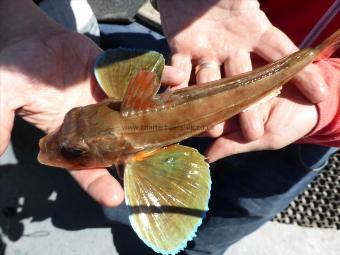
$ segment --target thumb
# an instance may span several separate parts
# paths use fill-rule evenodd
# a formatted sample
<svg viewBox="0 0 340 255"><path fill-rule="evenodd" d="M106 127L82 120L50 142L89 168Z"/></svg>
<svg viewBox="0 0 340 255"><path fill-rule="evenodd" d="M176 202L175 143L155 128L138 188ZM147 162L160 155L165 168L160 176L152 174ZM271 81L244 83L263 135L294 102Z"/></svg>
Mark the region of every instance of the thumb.
<svg viewBox="0 0 340 255"><path fill-rule="evenodd" d="M273 61L286 56L298 50L294 43L281 31L275 27L271 27L261 38L255 50L255 52L269 62ZM323 101L327 96L328 92L328 88L323 78L315 64L310 64L297 74L293 79L301 93L311 102L316 103Z"/></svg>
<svg viewBox="0 0 340 255"><path fill-rule="evenodd" d="M15 115L14 110L12 110L5 99L1 90L0 91L0 156L3 154L7 147L9 143L13 126L14 120Z"/></svg>
<svg viewBox="0 0 340 255"><path fill-rule="evenodd" d="M177 69L182 71L183 78L182 82L178 85L177 83L176 85L178 86L172 87L175 89L182 88L188 86L188 85L190 78L192 65L190 56L178 53L172 56L171 61L172 66L176 68Z"/></svg>
<svg viewBox="0 0 340 255"><path fill-rule="evenodd" d="M185 82L186 76L186 75L179 67L171 66L165 66L164 69L164 71L162 75L162 83L167 86L176 86Z"/></svg>
<svg viewBox="0 0 340 255"><path fill-rule="evenodd" d="M107 207L115 207L122 203L124 199L124 192L118 181L112 176L110 174L106 169L86 169L84 170L70 170L70 174L87 193L95 200L101 204Z"/></svg>
<svg viewBox="0 0 340 255"><path fill-rule="evenodd" d="M263 114L263 110L261 110L259 105L254 105L254 106L240 113L239 117L240 125L243 135L248 141L250 141L258 139L264 135L264 131Z"/></svg>
<svg viewBox="0 0 340 255"><path fill-rule="evenodd" d="M264 149L266 144L262 140L248 141L245 139L241 131L236 131L224 136L219 138L215 140L205 153L208 162L211 163L224 157L236 154Z"/></svg>

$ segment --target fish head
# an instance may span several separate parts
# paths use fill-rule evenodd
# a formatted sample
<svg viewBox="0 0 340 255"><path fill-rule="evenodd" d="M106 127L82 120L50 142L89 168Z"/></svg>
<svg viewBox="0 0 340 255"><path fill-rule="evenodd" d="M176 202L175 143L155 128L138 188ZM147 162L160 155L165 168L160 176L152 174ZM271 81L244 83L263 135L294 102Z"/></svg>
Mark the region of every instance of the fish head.
<svg viewBox="0 0 340 255"><path fill-rule="evenodd" d="M120 161L126 148L126 143L122 137L115 130L114 119L105 125L101 120L106 118L105 113L105 109L100 109L101 105L90 105L88 106L75 108L68 112L61 127L41 139L39 143L40 149L38 157L38 161L43 164L51 166L69 169L82 169L110 167L115 163Z"/></svg>

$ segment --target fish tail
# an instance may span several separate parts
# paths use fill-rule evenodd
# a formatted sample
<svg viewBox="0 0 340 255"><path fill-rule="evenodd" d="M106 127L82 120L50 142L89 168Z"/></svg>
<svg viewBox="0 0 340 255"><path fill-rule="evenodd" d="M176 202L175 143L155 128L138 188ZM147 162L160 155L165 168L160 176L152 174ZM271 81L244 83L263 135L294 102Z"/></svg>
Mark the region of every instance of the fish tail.
<svg viewBox="0 0 340 255"><path fill-rule="evenodd" d="M333 53L339 49L340 45L340 29L339 29L326 39L319 45L314 49L314 53L316 57L314 61L322 60L323 59L327 58L333 54Z"/></svg>

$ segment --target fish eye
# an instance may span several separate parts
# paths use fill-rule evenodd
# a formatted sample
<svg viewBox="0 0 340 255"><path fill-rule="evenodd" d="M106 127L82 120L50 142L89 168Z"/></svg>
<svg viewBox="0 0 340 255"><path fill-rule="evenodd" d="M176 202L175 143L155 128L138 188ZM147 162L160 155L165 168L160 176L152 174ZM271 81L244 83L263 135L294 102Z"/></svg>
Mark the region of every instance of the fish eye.
<svg viewBox="0 0 340 255"><path fill-rule="evenodd" d="M87 148L81 147L75 147L71 146L71 147L61 144L60 146L60 150L62 155L68 158L76 158L81 156L85 154L88 150Z"/></svg>

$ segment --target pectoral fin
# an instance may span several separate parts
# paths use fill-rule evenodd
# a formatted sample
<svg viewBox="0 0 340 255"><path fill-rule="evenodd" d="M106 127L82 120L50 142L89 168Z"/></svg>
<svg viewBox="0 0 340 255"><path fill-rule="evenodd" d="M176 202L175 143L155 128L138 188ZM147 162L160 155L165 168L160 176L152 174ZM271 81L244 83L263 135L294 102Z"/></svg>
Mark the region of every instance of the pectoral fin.
<svg viewBox="0 0 340 255"><path fill-rule="evenodd" d="M164 254L174 254L185 248L187 242L193 238L198 227L201 223L204 216L208 209L208 202L210 195L210 191L211 181L210 177L209 166L205 161L203 156L196 150L192 148L179 145L173 145L157 150L140 153L128 161L125 169L124 178L124 184L126 203L129 209L129 216L132 227L141 239L150 247L155 251Z"/></svg>
<svg viewBox="0 0 340 255"><path fill-rule="evenodd" d="M152 51L134 49L118 48L117 49L109 50L102 53L97 60L95 64L94 70L97 81L107 96L117 100L122 101L129 83L131 79L135 78L138 72L142 70L155 73L157 82L160 83L161 77L165 62L163 56L159 53Z"/></svg>

